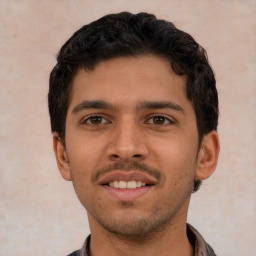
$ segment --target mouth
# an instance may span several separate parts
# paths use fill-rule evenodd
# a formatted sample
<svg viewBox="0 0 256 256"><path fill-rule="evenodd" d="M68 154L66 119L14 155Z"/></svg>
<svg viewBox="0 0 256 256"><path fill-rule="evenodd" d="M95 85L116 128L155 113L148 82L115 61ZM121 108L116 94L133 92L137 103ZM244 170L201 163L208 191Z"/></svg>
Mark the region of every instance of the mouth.
<svg viewBox="0 0 256 256"><path fill-rule="evenodd" d="M134 181L129 181L119 180L121 181L116 180L114 181L113 181L109 183L108 182L108 186L113 187L119 189L134 189L146 186L147 185L146 183L141 181L137 181L133 180Z"/></svg>
<svg viewBox="0 0 256 256"><path fill-rule="evenodd" d="M109 196L120 201L133 201L146 194L156 185L157 181L156 179L143 173L137 172L130 172L117 171L108 174L101 179L99 183L102 186Z"/></svg>

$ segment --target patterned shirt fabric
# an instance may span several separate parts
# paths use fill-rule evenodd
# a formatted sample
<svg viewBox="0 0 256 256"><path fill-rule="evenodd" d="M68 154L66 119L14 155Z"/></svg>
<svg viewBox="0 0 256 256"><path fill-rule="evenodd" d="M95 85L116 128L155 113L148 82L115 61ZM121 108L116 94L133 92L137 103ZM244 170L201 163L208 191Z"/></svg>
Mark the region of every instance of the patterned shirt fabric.
<svg viewBox="0 0 256 256"><path fill-rule="evenodd" d="M205 241L198 231L194 228L191 225L187 224L187 235L190 242L193 245L194 249L194 256L216 256L215 252L213 250ZM89 252L90 240L90 234L85 241L83 246L81 249L74 252L68 255L69 256L90 256Z"/></svg>

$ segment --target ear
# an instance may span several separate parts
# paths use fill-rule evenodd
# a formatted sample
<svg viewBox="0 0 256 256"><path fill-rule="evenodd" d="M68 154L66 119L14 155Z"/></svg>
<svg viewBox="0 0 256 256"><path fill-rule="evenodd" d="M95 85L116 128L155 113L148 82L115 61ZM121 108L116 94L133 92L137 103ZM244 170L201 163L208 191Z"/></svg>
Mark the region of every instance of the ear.
<svg viewBox="0 0 256 256"><path fill-rule="evenodd" d="M218 133L215 131L211 131L203 137L200 150L199 150L197 162L197 167L196 174L195 178L199 180L203 180L208 178L214 171L216 167L217 164L220 147Z"/></svg>
<svg viewBox="0 0 256 256"><path fill-rule="evenodd" d="M55 155L58 168L62 176L65 180L70 181L72 180L69 163L68 157L66 151L66 150L60 138L57 133L54 133L53 136L53 147Z"/></svg>

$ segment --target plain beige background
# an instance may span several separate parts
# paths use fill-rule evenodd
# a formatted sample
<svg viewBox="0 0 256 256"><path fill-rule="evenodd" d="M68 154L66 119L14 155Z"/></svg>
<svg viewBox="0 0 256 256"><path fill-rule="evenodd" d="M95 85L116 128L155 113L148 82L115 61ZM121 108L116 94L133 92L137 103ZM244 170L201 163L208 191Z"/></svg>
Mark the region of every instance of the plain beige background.
<svg viewBox="0 0 256 256"><path fill-rule="evenodd" d="M47 105L48 76L55 63L55 57L61 45L81 26L105 14L126 10L133 12L146 11L173 22L180 28L194 36L196 40L206 48L211 63L215 71L220 100L220 117L219 132L221 140L221 152L218 167L213 176L205 182L199 191L192 196L188 221L198 229L219 255L231 256L235 255L256 256L256 217L256 177L255 173L256 159L256 79L255 75L256 65L256 5L254 0L135 0L83 0L0 0L0 91L0 197L0 255L38 255L66 255L72 251L80 248L89 230L85 211L77 200L71 183L62 180L58 172L53 154Z"/></svg>

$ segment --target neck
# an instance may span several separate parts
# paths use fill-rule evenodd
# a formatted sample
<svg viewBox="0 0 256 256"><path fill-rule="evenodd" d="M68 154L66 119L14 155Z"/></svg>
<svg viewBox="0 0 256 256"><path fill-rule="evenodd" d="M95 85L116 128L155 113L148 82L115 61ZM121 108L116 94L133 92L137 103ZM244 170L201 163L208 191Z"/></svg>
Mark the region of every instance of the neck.
<svg viewBox="0 0 256 256"><path fill-rule="evenodd" d="M186 227L186 212L185 210L183 218L176 219L164 224L161 228L145 235L141 236L126 236L112 233L108 231L103 228L89 215L89 219L91 230L90 255L93 256L102 256L106 255L119 256L121 255L126 256L137 256L141 255L154 256L160 255L165 256L170 255L177 256L175 255L192 256L193 254L193 248L190 243L187 236Z"/></svg>

